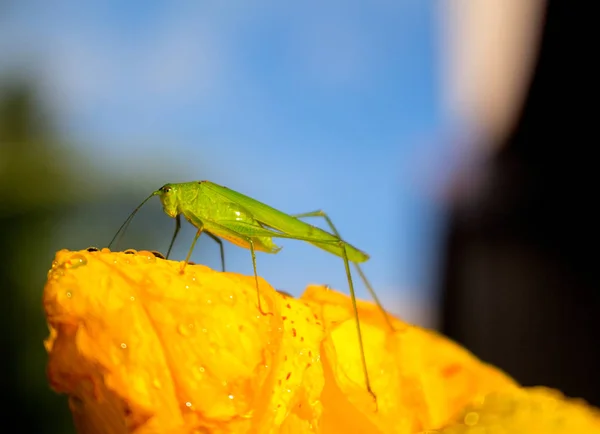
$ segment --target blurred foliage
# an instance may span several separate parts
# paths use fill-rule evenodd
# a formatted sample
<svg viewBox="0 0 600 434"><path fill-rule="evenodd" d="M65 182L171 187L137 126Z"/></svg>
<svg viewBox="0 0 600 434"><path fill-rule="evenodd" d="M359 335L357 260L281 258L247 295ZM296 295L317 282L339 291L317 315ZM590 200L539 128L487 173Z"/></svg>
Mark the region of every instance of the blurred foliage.
<svg viewBox="0 0 600 434"><path fill-rule="evenodd" d="M122 221L133 202L131 187L125 186L125 179L112 178L107 188L89 186L104 175L90 161L67 146L54 127L46 109L40 100L33 84L11 77L0 77L0 288L3 292L3 302L0 306L0 323L2 327L2 361L4 368L0 382L5 403L2 407L3 424L21 432L62 434L75 433L66 397L57 394L50 389L46 376L47 356L42 343L49 333L41 304L41 297L47 273L57 248L85 248L105 238L112 231L113 219ZM133 237L128 237L133 244L142 238L151 243L148 231L141 230ZM77 224L77 217L84 213L84 223Z"/></svg>
<svg viewBox="0 0 600 434"><path fill-rule="evenodd" d="M4 332L2 336L3 363L5 367L1 382L6 403L3 407L5 425L17 427L22 432L74 433L66 398L50 390L45 375L46 355L42 343L48 332L42 310L40 297L49 263L48 259L50 232L57 219L60 202L69 196L69 169L62 163L60 151L50 144L56 142L55 133L36 100L34 90L25 83L17 83L4 86L0 96L0 287L3 292L3 302L0 308L0 323Z"/></svg>

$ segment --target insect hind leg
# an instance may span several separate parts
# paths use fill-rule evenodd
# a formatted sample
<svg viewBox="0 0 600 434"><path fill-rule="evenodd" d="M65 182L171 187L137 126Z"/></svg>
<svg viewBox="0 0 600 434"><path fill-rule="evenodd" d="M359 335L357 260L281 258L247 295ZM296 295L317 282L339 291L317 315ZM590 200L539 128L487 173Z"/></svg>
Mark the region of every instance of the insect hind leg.
<svg viewBox="0 0 600 434"><path fill-rule="evenodd" d="M344 242L340 240L340 245L343 255L343 259L347 276L353 309L354 313L361 356L361 359L366 386L368 393L372 396L377 406L377 398L372 390L367 369L364 347L358 312L357 303L350 270L349 263Z"/></svg>
<svg viewBox="0 0 600 434"><path fill-rule="evenodd" d="M388 314L385 310L376 293L358 263L353 263L353 264L367 289L384 317L387 324L392 331L396 331ZM315 211L292 215L294 217L300 219L310 217L320 217L324 219L331 230L336 237L342 240L341 236L330 218L323 210L317 210Z"/></svg>

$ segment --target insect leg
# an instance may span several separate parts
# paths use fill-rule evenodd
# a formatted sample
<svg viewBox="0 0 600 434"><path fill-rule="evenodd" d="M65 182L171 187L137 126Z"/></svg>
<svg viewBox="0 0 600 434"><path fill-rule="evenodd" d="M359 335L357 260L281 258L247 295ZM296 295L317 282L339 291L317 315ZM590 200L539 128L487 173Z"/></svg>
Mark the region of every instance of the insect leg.
<svg viewBox="0 0 600 434"><path fill-rule="evenodd" d="M259 311L264 315L273 315L273 313L263 311L260 298L260 292L257 273L255 249L252 231L254 230L265 231L260 227L255 227L249 226L237 221L229 222L215 222L213 221L207 226L206 233L214 236L214 232L223 236L227 235L231 239L242 240L246 242L251 253L254 276L257 294L257 303ZM241 226L236 229L235 225Z"/></svg>
<svg viewBox="0 0 600 434"><path fill-rule="evenodd" d="M353 308L355 318L360 349L363 369L367 390L372 397L377 402L376 396L372 390L369 379L364 348L358 312L356 298L350 271L349 263L346 251L345 244L342 240L339 245L342 249L344 263L348 281L349 287Z"/></svg>
<svg viewBox="0 0 600 434"><path fill-rule="evenodd" d="M202 234L203 228L204 227L200 226L195 236L186 258L180 272L183 273L185 268L188 263L196 243L201 234Z"/></svg>
<svg viewBox="0 0 600 434"><path fill-rule="evenodd" d="M359 264L353 262L353 264L367 289L374 300L379 309L382 313L388 325L392 331L396 331L390 319L388 314L383 307L379 299L370 283L367 279ZM329 216L325 212L321 210L316 210L318 211L309 212L293 215L293 217L297 218L316 217L320 217L324 218L333 233L337 237L341 240L342 239L340 235Z"/></svg>
<svg viewBox="0 0 600 434"><path fill-rule="evenodd" d="M355 293L350 269L348 255L347 251L349 244L342 240L329 234L331 238L320 239L281 233L262 226L257 226L246 222L238 221L229 221L225 222L221 221L218 226L224 232L228 232L247 242L252 253L256 284L258 294L258 282L256 274L254 251L253 238L266 237L284 238L302 240L310 242L314 244L319 243L331 245L334 244L339 247L340 255L344 261L356 324L364 376L367 390L370 395L375 399L377 405L376 397L371 388L367 367L363 341L359 318ZM260 297L259 299L259 308L261 313L265 314L260 307ZM216 225L212 222L211 225Z"/></svg>
<svg viewBox="0 0 600 434"><path fill-rule="evenodd" d="M177 236L181 226L180 215L179 213L176 217L176 224L174 233L171 241L166 255L166 259L168 259L173 246L175 241L176 237Z"/></svg>
<svg viewBox="0 0 600 434"><path fill-rule="evenodd" d="M267 314L273 315L273 312L264 312L261 305L260 297L260 293L257 274L256 261L254 246L253 240L251 238L247 238L249 245L252 258L253 269L254 273L255 282L257 293L257 300L258 308L262 315L269 315Z"/></svg>
<svg viewBox="0 0 600 434"><path fill-rule="evenodd" d="M225 272L225 268L224 249L223 244L221 240L222 239L220 239L209 232L205 233L210 236L213 240L219 244L220 252L222 267L222 271Z"/></svg>

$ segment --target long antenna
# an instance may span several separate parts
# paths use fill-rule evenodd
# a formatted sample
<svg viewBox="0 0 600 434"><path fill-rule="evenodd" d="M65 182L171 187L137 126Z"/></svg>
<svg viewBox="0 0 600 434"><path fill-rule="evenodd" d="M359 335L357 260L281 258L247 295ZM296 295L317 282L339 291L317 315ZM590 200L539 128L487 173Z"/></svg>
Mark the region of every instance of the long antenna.
<svg viewBox="0 0 600 434"><path fill-rule="evenodd" d="M151 198L159 193L160 192L156 191L149 196L137 207L134 210L125 221L121 226L111 241L108 246L109 249L115 241L120 233L122 232L124 233L128 226L131 221L140 208Z"/></svg>

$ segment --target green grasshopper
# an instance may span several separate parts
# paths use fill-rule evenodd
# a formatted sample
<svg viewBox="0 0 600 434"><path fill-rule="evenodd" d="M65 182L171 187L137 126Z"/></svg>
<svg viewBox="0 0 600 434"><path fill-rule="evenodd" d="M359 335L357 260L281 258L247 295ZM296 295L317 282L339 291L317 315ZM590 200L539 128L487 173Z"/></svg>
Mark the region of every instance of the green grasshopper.
<svg viewBox="0 0 600 434"><path fill-rule="evenodd" d="M258 309L263 315L270 314L262 310L256 267L255 250L275 254L281 249L273 243L273 238L295 239L305 241L343 259L355 316L363 369L367 391L375 398L369 381L354 288L349 263L352 262L372 297L383 314L388 325L393 330L392 323L369 282L358 264L368 260L369 256L343 240L329 217L322 210L294 215L289 215L235 191L208 181L195 181L191 182L167 184L155 191L134 210L119 229L109 244L109 248L138 211L152 196L159 196L165 213L176 220L175 230L165 258L168 258L181 226L181 214L198 229L181 270L182 273L188 263L197 241L202 233L206 233L219 244L223 272L225 265L222 238L236 245L250 249L257 292ZM309 217L323 217L333 233L326 232L299 219Z"/></svg>

